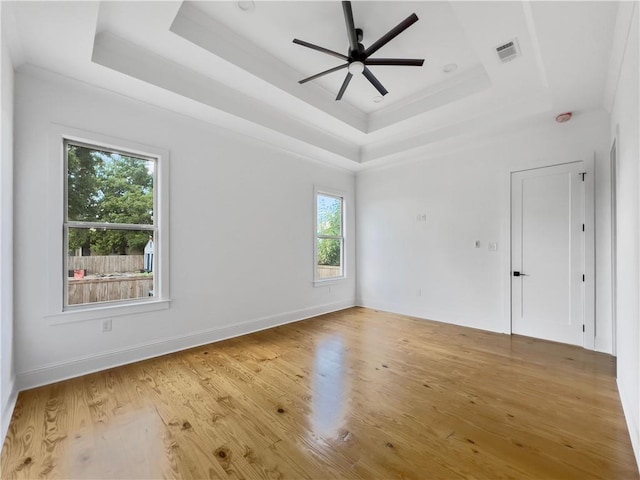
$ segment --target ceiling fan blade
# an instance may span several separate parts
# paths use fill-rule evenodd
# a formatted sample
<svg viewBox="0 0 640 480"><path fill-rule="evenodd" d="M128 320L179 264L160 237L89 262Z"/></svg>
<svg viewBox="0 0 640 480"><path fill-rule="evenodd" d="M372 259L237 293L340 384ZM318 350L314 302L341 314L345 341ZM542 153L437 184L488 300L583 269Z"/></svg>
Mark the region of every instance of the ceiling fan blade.
<svg viewBox="0 0 640 480"><path fill-rule="evenodd" d="M365 65L363 72L363 74L369 81L378 91L382 96L386 95L388 92L385 88L373 74Z"/></svg>
<svg viewBox="0 0 640 480"><path fill-rule="evenodd" d="M304 41L297 39L293 39L293 43L324 53L328 54L346 61L348 60L348 57L344 55L334 51Z"/></svg>
<svg viewBox="0 0 640 480"><path fill-rule="evenodd" d="M414 13L408 17L368 47L364 52L364 58L368 57L379 49L391 40L401 33L414 23L418 21L418 16Z"/></svg>
<svg viewBox="0 0 640 480"><path fill-rule="evenodd" d="M364 62L365 65L378 65L385 66L383 65L404 66L423 66L424 59L398 59L380 58L375 59L366 59Z"/></svg>
<svg viewBox="0 0 640 480"><path fill-rule="evenodd" d="M351 52L352 51L358 51L358 43L356 30L355 28L351 3L350 1L343 1L342 3L345 20L349 42Z"/></svg>
<svg viewBox="0 0 640 480"><path fill-rule="evenodd" d="M351 73L347 73L347 74L335 100L337 101L341 99L350 81L353 76Z"/></svg>
<svg viewBox="0 0 640 480"><path fill-rule="evenodd" d="M314 75L301 80L297 83L303 84L307 82L315 79L330 73L332 73L348 66L348 63L341 65L324 71Z"/></svg>

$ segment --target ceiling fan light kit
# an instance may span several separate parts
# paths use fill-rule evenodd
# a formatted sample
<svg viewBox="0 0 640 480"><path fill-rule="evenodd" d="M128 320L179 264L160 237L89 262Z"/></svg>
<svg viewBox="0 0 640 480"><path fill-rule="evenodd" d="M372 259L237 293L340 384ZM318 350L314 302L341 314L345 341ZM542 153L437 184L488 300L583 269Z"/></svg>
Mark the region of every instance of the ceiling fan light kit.
<svg viewBox="0 0 640 480"><path fill-rule="evenodd" d="M355 61L349 64L348 65L348 72L352 74L353 75L359 73L363 73L364 69L364 64L359 61Z"/></svg>
<svg viewBox="0 0 640 480"><path fill-rule="evenodd" d="M293 43L339 58L347 63L332 68L298 81L302 84L347 67L347 74L336 97L336 101L341 100L354 74L362 73L365 77L376 89L383 96L389 93L367 66L422 66L425 59L379 58L370 58L370 56L419 20L415 12L401 22L367 48L361 43L363 36L363 30L355 28L352 9L350 1L343 1L342 4L349 43L348 55L344 55L334 51L294 38Z"/></svg>

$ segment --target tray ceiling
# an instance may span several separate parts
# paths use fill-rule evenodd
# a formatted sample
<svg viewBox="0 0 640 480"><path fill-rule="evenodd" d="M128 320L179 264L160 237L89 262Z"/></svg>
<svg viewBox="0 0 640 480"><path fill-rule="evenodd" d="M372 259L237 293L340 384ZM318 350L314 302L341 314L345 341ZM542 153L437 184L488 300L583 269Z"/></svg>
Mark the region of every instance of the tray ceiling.
<svg viewBox="0 0 640 480"><path fill-rule="evenodd" d="M10 30L12 52L18 68L38 68L58 73L247 134L295 152L354 170L398 159L435 146L451 144L466 136L489 134L523 125L529 119L550 118L563 111L584 111L601 107L617 7L615 2L377 2L353 2L355 26L364 30L363 43L366 47L414 11L420 19L371 57L425 58L424 67L370 67L389 92L379 103L373 102L378 93L361 75L354 77L341 102L334 100L346 73L344 69L300 86L297 80L341 64L339 59L291 43L294 37L346 54L348 41L340 2L258 1L251 5L247 2L3 2L3 25ZM516 38L521 54L511 62L501 63L495 47ZM456 65L454 72L444 72L445 65Z"/></svg>

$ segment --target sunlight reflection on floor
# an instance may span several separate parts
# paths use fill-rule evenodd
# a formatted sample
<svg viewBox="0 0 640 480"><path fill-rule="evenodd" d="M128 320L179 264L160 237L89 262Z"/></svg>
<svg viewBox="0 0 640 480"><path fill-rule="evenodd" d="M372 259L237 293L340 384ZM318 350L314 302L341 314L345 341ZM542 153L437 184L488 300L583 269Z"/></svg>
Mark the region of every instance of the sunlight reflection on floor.
<svg viewBox="0 0 640 480"><path fill-rule="evenodd" d="M86 435L82 431L72 435L69 451L69 472L71 478L124 478L149 479L166 477L167 472L163 472L163 462L158 460L166 457L165 437L168 433L161 419L155 410L149 411L138 410L116 415L109 419L108 423L93 427L93 431Z"/></svg>
<svg viewBox="0 0 640 480"><path fill-rule="evenodd" d="M323 339L316 348L313 382L312 415L311 423L316 434L325 438L331 438L337 436L345 420L345 414L347 410L348 398L348 387L345 369L346 351L343 337L333 336Z"/></svg>

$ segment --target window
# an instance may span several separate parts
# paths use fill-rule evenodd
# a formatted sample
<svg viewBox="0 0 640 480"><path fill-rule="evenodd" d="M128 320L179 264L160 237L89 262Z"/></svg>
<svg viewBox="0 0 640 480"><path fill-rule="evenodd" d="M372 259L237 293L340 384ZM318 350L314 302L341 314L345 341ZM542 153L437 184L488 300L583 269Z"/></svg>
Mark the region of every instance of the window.
<svg viewBox="0 0 640 480"><path fill-rule="evenodd" d="M65 210L63 232L64 257L63 270L64 309L71 309L80 306L99 304L127 303L153 300L157 290L156 272L160 267L156 253L158 248L157 193L156 183L158 158L131 153L69 140L64 140L65 166Z"/></svg>
<svg viewBox="0 0 640 480"><path fill-rule="evenodd" d="M316 191L316 223L315 268L315 281L319 282L333 279L344 278L345 274L344 265L344 197L336 194Z"/></svg>

